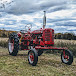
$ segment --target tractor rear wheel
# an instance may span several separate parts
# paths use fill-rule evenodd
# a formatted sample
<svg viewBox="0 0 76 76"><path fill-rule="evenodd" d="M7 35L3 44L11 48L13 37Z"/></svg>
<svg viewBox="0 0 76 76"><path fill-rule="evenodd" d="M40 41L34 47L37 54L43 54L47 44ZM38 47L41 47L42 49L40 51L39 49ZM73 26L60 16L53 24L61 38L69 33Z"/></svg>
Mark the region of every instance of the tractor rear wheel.
<svg viewBox="0 0 76 76"><path fill-rule="evenodd" d="M62 62L66 64L71 65L73 61L73 55L71 51L67 50L63 50L63 52L61 54L61 58Z"/></svg>
<svg viewBox="0 0 76 76"><path fill-rule="evenodd" d="M36 50L34 49L33 49L29 51L28 54L28 60L29 64L33 65L31 66L36 66L36 65L38 61L38 54Z"/></svg>
<svg viewBox="0 0 76 76"><path fill-rule="evenodd" d="M17 34L16 33L12 33L9 35L8 46L8 50L10 55L15 56L17 55L19 47L19 39Z"/></svg>

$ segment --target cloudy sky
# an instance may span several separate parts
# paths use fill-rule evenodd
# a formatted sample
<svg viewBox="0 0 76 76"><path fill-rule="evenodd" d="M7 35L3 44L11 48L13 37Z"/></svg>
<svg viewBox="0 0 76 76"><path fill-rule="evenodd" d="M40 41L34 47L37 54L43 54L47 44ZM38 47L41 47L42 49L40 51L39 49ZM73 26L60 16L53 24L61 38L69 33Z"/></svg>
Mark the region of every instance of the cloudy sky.
<svg viewBox="0 0 76 76"><path fill-rule="evenodd" d="M76 35L76 0L0 0L0 29L4 29L3 28L7 30L15 30L20 31L18 30L23 30L25 29L25 25L28 24L32 24L32 30L38 29L42 28L43 22L43 13L44 15L43 11L45 10L47 14L46 13L47 18L47 21L46 28L53 28L55 31L55 33L62 32L60 33L69 32L74 32Z"/></svg>

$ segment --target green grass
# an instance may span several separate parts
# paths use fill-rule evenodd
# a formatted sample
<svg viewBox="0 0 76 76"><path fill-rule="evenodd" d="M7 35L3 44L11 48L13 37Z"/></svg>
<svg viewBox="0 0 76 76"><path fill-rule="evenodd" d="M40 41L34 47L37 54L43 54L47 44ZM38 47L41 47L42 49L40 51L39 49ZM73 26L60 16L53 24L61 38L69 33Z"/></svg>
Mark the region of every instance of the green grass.
<svg viewBox="0 0 76 76"><path fill-rule="evenodd" d="M38 62L37 66L32 66L28 64L28 62L27 53L29 52L25 51L19 51L18 55L16 56L10 56L8 53L8 52L7 48L0 48L0 76L76 76L76 58L74 58L74 61L72 65L67 65L62 63L60 58L60 54L55 54L57 55L53 54L45 54L45 53L40 56Z"/></svg>

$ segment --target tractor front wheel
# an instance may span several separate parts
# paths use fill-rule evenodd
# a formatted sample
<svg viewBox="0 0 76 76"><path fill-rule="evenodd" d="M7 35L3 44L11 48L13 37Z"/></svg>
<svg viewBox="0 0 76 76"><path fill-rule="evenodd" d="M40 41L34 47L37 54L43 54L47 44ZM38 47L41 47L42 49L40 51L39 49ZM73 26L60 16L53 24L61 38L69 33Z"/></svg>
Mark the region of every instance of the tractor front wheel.
<svg viewBox="0 0 76 76"><path fill-rule="evenodd" d="M36 50L33 49L29 51L28 54L28 60L29 64L33 65L31 66L36 66L36 65L38 61L38 54Z"/></svg>
<svg viewBox="0 0 76 76"><path fill-rule="evenodd" d="M71 51L67 50L63 50L63 52L61 54L61 58L62 62L66 64L71 65L73 61L73 55Z"/></svg>

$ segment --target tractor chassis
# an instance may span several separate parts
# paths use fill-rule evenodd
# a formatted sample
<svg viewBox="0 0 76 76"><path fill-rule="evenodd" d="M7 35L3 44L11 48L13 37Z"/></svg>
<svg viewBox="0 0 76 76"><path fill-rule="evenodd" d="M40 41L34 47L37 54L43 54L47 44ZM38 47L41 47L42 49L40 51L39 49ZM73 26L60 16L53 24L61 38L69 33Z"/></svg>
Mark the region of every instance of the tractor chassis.
<svg viewBox="0 0 76 76"><path fill-rule="evenodd" d="M37 56L38 51L40 50L40 51L53 50L62 50L61 57L61 61L66 64L69 65L71 65L73 61L73 55L71 51L67 48L55 47L49 46L51 47L47 47L35 46L34 49L31 45L30 51L34 50L34 51ZM29 55L29 54L28 53L28 55ZM41 54L40 53L40 55L41 55ZM33 58L33 55L32 56ZM38 56L39 56L39 55L38 54ZM36 62L37 64L37 61ZM36 65L36 64L35 63L35 65Z"/></svg>
<svg viewBox="0 0 76 76"><path fill-rule="evenodd" d="M35 48L37 51L38 49L43 50L65 50L69 48L65 48L57 47L51 47L53 46L49 47L45 47L37 46Z"/></svg>

